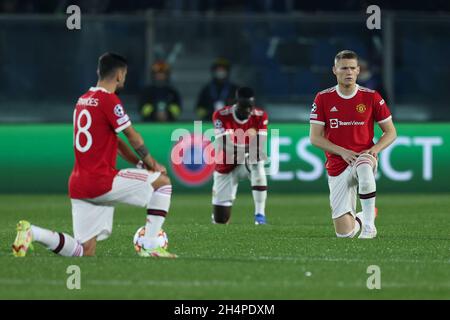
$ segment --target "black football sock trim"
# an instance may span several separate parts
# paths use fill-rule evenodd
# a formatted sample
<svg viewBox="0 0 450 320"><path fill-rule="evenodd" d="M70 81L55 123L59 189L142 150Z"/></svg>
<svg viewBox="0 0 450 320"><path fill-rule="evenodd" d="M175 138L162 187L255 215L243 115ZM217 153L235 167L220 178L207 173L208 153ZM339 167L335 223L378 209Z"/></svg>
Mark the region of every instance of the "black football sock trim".
<svg viewBox="0 0 450 320"><path fill-rule="evenodd" d="M267 191L268 187L266 186L252 186L252 190L257 191Z"/></svg>
<svg viewBox="0 0 450 320"><path fill-rule="evenodd" d="M61 251L64 246L65 242L65 238L63 234L62 233L58 233L59 237L59 243L57 247L52 251L56 254L57 254Z"/></svg>
<svg viewBox="0 0 450 320"><path fill-rule="evenodd" d="M371 192L373 193L363 194L359 194L359 198L362 199L368 199L376 197L376 192Z"/></svg>
<svg viewBox="0 0 450 320"><path fill-rule="evenodd" d="M152 215L166 217L167 213L166 211L154 209L147 209L147 213L148 215Z"/></svg>

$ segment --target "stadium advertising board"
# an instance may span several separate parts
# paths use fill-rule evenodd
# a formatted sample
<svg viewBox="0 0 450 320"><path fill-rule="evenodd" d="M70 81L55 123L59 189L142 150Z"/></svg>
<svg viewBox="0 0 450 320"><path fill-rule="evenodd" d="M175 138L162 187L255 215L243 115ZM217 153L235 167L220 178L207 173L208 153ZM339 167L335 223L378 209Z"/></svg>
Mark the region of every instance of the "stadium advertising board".
<svg viewBox="0 0 450 320"><path fill-rule="evenodd" d="M63 193L67 191L67 182L73 163L73 141L71 124L57 125L3 125L0 129L0 134L3 138L0 142L0 174L3 182L0 187L2 193ZM380 154L377 178L379 192L450 192L450 185L447 183L450 177L448 166L450 162L450 125L443 124L397 124L398 137L394 144ZM171 125L157 124L139 124L135 126L143 136L152 154L168 168L174 187L174 192L211 192L213 165L205 161L202 151L209 146L209 137L204 134L212 126L208 124L194 130L194 123L180 123ZM267 166L270 192L328 192L323 152L311 145L308 138L309 124L279 123L272 123L269 127L269 148L270 162ZM191 156L175 164L171 159L175 148L181 148L192 151ZM191 135L192 139L186 140L179 136L172 141L174 131L181 128ZM128 167L124 161L118 160L118 168ZM375 136L379 137L381 133L378 128ZM249 188L242 187L242 191Z"/></svg>

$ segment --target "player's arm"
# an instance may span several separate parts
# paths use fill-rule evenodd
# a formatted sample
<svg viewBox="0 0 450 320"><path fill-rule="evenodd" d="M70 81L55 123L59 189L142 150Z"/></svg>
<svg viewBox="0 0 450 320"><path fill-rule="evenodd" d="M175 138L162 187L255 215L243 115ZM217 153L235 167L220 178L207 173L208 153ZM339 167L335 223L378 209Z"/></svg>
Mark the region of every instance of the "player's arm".
<svg viewBox="0 0 450 320"><path fill-rule="evenodd" d="M365 152L370 154L376 158L377 158L379 152L380 152L389 146L395 140L397 136L396 129L391 118L389 120L378 123L383 133L381 137L377 143L369 149L364 151Z"/></svg>
<svg viewBox="0 0 450 320"><path fill-rule="evenodd" d="M259 130L256 137L257 145L257 161L265 161L268 159L267 150L267 130Z"/></svg>
<svg viewBox="0 0 450 320"><path fill-rule="evenodd" d="M268 125L268 116L265 112L259 124L258 129L253 136L250 133L250 145L249 143L250 148L249 155L249 159L250 163L256 163L260 161L265 161L268 159L267 152L267 147Z"/></svg>
<svg viewBox="0 0 450 320"><path fill-rule="evenodd" d="M144 143L142 136L130 125L130 126L123 130L124 133L127 138L129 143L143 161L147 169L154 171L159 171L166 174L166 168L158 163L150 154L147 148Z"/></svg>
<svg viewBox="0 0 450 320"><path fill-rule="evenodd" d="M134 165L138 164L140 160L136 155L130 148L126 143L126 142L119 137L118 138L118 154L126 161Z"/></svg>
<svg viewBox="0 0 450 320"><path fill-rule="evenodd" d="M335 144L330 141L324 136L325 130L324 126L320 124L310 123L310 140L311 144L323 150L340 156L351 166L356 160L359 154L353 151L348 150Z"/></svg>
<svg viewBox="0 0 450 320"><path fill-rule="evenodd" d="M218 111L214 112L212 117L212 121L214 125L214 137L215 135L214 146L216 155L223 154L223 159L221 156L221 162L224 158L227 163L234 163L234 155L235 157L234 148L234 144L230 137L231 132L226 129L222 120L219 115Z"/></svg>

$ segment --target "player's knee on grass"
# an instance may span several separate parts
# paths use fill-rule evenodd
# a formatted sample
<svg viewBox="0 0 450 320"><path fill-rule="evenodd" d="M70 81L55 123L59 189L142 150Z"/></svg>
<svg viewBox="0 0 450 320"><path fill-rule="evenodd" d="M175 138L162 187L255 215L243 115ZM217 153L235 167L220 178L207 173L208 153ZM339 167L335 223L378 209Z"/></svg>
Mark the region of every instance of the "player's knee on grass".
<svg viewBox="0 0 450 320"><path fill-rule="evenodd" d="M335 229L336 235L338 238L343 238L352 237L355 225L355 220L352 214L349 212L333 220L334 222Z"/></svg>
<svg viewBox="0 0 450 320"><path fill-rule="evenodd" d="M231 215L231 206L224 206L214 205L213 207L214 219L215 223L220 224L224 224L228 223Z"/></svg>
<svg viewBox="0 0 450 320"><path fill-rule="evenodd" d="M83 256L93 256L95 255L96 247L96 238L93 238L82 244L83 248Z"/></svg>

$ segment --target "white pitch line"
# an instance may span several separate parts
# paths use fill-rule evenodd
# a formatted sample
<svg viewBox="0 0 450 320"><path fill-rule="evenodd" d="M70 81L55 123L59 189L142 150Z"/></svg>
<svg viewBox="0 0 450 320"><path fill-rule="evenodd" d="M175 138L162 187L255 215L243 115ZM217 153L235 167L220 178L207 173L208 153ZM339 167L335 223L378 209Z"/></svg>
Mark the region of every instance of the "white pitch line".
<svg viewBox="0 0 450 320"><path fill-rule="evenodd" d="M450 259L436 260L438 259L428 260L425 259L421 260L416 259L380 258L369 258L365 259L353 258L319 257L280 256L258 256L254 257L242 256L211 256L179 255L179 259L183 259L214 260L234 262L247 261L283 261L307 263L312 261L317 262L334 262L357 263L390 263L431 264L450 264ZM105 258L119 260L133 260L137 261L146 259L135 257L105 256ZM44 256L36 256L29 259L42 260L46 260L50 257ZM72 261L70 257L67 261ZM77 260L81 262L84 260Z"/></svg>
<svg viewBox="0 0 450 320"><path fill-rule="evenodd" d="M146 286L152 287L156 286L171 287L241 287L244 285L260 287L303 287L307 284L309 288L313 283L309 278L304 281L264 281L244 282L220 280L184 280L178 281L156 280L142 280L137 281L125 280L87 280L82 282L82 289L91 286L127 287ZM408 288L412 289L427 288L435 289L442 288L446 289L450 288L450 282L435 283L431 285L428 283L406 283L390 282L382 281L382 288ZM0 278L0 284L5 285L17 285L17 286L34 284L65 287L65 281L49 280L44 279L38 280L4 279ZM348 283L341 282L333 283L328 283L325 287L321 282L318 284L326 289L339 288L360 288L365 289L365 281Z"/></svg>
<svg viewBox="0 0 450 320"><path fill-rule="evenodd" d="M371 258L367 259L347 258L321 257L298 257L282 256L276 257L270 256L248 257L228 257L206 256L180 256L180 258L201 259L231 260L229 261L237 260L260 261L260 260L267 261L281 261L304 262L314 261L333 262L347 262L352 263L356 262L361 263L381 262L386 263L390 262L395 263L422 263L426 264L430 263L443 264L450 264L450 260L423 260L407 259Z"/></svg>

